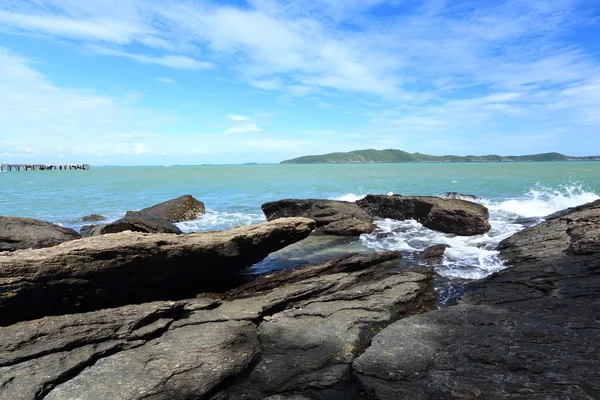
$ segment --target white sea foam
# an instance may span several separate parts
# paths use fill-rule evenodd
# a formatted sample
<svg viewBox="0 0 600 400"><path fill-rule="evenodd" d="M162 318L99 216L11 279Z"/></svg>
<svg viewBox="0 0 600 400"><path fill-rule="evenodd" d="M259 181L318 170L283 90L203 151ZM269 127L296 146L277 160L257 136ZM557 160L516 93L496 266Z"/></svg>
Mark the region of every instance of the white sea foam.
<svg viewBox="0 0 600 400"><path fill-rule="evenodd" d="M230 212L223 212L212 210L207 210L206 214L200 216L194 220L180 222L176 224L184 233L195 232L202 232L216 230L230 229L234 227L248 225L263 222L266 220L264 214L252 213Z"/></svg>
<svg viewBox="0 0 600 400"><path fill-rule="evenodd" d="M332 198L330 198L330 200L334 200L351 202L355 202L365 197L365 195L359 195L352 193L347 193L347 194L340 196Z"/></svg>
<svg viewBox="0 0 600 400"><path fill-rule="evenodd" d="M451 278L480 279L505 267L498 256L497 245L504 239L523 229L524 225L520 223L519 218L541 217L566 208L576 206L600 199L598 195L585 189L579 184L552 189L544 188L539 186L527 192L522 198L493 202L484 199L476 200L490 209L490 222L492 229L486 234L467 237L441 233L429 229L414 220L402 221L383 219L375 221L379 228L377 232L361 236L361 242L367 247L377 250L395 250L411 252L418 252L434 244L446 244L450 246L446 250L442 264L437 266L436 270L440 275Z"/></svg>
<svg viewBox="0 0 600 400"><path fill-rule="evenodd" d="M597 194L587 190L580 184L562 186L557 189L540 186L530 190L521 198L507 200L493 203L489 202L485 205L489 208L491 212L495 211L512 213L522 217L542 217L561 210L594 201L600 199Z"/></svg>
<svg viewBox="0 0 600 400"><path fill-rule="evenodd" d="M488 234L467 237L441 233L427 228L414 220L400 221L388 219L375 220L379 228L376 233L362 235L360 239L365 246L378 250L395 250L411 252L419 252L434 244L446 244L450 246L446 251L442 265L436 266L436 270L441 276L469 279L479 279L503 268L502 261L497 257L498 253L493 243L502 239L491 236L497 233L493 230Z"/></svg>

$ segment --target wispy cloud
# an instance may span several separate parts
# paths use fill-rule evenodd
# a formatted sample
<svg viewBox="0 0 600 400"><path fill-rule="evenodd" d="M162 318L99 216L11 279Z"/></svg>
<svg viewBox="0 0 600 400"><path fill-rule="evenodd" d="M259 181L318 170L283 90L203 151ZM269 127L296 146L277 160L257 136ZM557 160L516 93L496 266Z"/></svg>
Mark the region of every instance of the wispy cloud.
<svg viewBox="0 0 600 400"><path fill-rule="evenodd" d="M250 119L246 116L233 114L228 114L227 117L228 119L236 121L242 121Z"/></svg>
<svg viewBox="0 0 600 400"><path fill-rule="evenodd" d="M227 130L222 133L224 134L239 134L253 132L259 132L263 130L260 127L255 124L246 124L248 125L239 126L227 129Z"/></svg>
<svg viewBox="0 0 600 400"><path fill-rule="evenodd" d="M132 0L108 0L92 2L69 0L23 0L16 2L0 0L0 32L51 37L102 56L125 58L144 65L157 65L179 70L171 73L192 74L199 70L220 66L218 80L240 82L234 90L249 89L260 97L269 92L283 95L278 100L297 105L304 99L327 111L329 120L307 121L303 113L300 131L343 131L336 140L313 147L326 151L354 145L406 146L415 151L435 150L462 153L478 148L519 146L538 137L538 146L559 147L569 143L589 143L600 127L598 109L600 102L600 67L595 9L582 0L502 0L487 2L473 0L410 2L399 0L249 0L245 6L213 0L160 2ZM22 85L3 86L0 96L5 102L5 119L18 102L17 92L29 97L35 114L56 112L40 100L54 93L75 105L71 113L57 111L68 121L86 117L109 124L131 118L137 110L112 97L101 96L90 90L56 88L19 56L12 54L9 65L0 65L0 71L9 69L7 76L21 76ZM255 132L266 135L257 124L250 124L244 115L228 114L231 121L247 121L233 127L218 125L216 136ZM576 32L587 27L586 38L578 39ZM245 109L232 104L224 110ZM130 150L139 138L126 143ZM504 139L519 137L530 138L522 141ZM169 84L171 78L155 78ZM179 84L185 77L176 75Z"/></svg>
<svg viewBox="0 0 600 400"><path fill-rule="evenodd" d="M156 80L160 82L171 84L174 84L175 82L174 80L168 77L155 77Z"/></svg>
<svg viewBox="0 0 600 400"><path fill-rule="evenodd" d="M187 56L177 55L165 55L156 57L139 54L135 54L93 45L89 45L88 49L98 54L109 56L114 56L127 58L144 64L153 64L178 69L184 69L195 70L212 68L214 65L208 62L199 61Z"/></svg>

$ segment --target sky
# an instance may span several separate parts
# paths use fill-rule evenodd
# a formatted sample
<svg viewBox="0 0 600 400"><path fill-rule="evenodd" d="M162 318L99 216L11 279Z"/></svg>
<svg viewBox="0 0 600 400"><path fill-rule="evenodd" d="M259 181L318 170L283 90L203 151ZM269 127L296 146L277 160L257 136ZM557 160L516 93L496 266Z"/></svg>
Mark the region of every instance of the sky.
<svg viewBox="0 0 600 400"><path fill-rule="evenodd" d="M373 148L392 148L435 155L530 154L555 151L574 156L600 155L600 0L231 0L0 0L0 163L89 163L95 165L130 165L272 163L303 155Z"/></svg>

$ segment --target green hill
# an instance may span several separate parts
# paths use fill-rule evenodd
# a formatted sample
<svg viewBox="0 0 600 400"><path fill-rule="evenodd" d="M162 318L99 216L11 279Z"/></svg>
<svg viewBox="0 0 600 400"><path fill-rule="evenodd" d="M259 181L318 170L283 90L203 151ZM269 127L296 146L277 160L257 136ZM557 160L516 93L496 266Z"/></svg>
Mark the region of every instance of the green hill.
<svg viewBox="0 0 600 400"><path fill-rule="evenodd" d="M280 162L284 164L347 163L390 163L413 162L504 162L527 161L569 161L600 160L600 156L582 157L573 157L555 152L529 155L517 156L483 155L479 156L473 155L462 156L450 155L436 156L419 153L409 153L401 150L391 149L381 150L368 149L348 152L338 152L319 155L308 155Z"/></svg>

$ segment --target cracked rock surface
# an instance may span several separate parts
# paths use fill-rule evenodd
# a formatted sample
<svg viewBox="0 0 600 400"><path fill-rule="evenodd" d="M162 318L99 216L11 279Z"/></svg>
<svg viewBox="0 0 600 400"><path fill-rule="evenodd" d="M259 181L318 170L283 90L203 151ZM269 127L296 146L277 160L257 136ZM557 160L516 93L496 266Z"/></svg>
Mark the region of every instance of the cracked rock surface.
<svg viewBox="0 0 600 400"><path fill-rule="evenodd" d="M114 308L84 313L45 317L37 320L20 322L0 329L0 399L89 399L99 400L267 398L294 399L312 398L312 390L329 390L345 380L352 380L349 363L368 346L370 338L387 325L404 316L422 312L433 305L432 276L429 271L400 273L383 266L380 262L399 257L398 252L367 255L350 255L338 261L263 278L229 293L221 299L201 298L177 301L162 301Z"/></svg>
<svg viewBox="0 0 600 400"><path fill-rule="evenodd" d="M374 337L371 347L353 362L353 369L371 397L379 399L525 399L529 400L556 399L600 399L600 380L597 374L600 369L600 229L600 204L595 202L558 215L544 223L525 229L500 243L501 256L510 267L470 286L458 305L403 319L387 327Z"/></svg>
<svg viewBox="0 0 600 400"><path fill-rule="evenodd" d="M159 234L148 234L137 232L125 232L75 240L54 247L34 250L22 250L0 255L0 326L20 321L50 315L85 311L158 300L175 300L193 297L201 291L219 291L220 286L230 284L236 272L248 267L261 260L270 253L307 237L314 228L314 221L304 218L286 218L219 232L196 233L185 235Z"/></svg>

